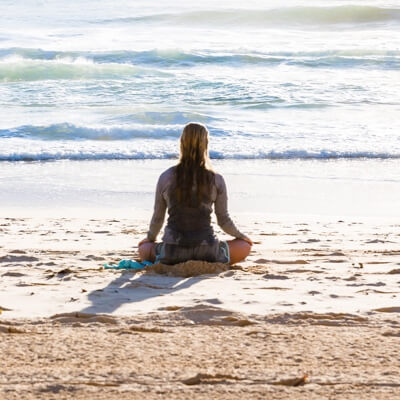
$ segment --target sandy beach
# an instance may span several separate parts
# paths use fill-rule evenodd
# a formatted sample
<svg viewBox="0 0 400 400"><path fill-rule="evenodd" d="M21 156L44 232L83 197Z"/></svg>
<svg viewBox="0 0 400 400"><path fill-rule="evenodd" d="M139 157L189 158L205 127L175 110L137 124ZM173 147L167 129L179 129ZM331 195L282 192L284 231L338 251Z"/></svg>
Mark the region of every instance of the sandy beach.
<svg viewBox="0 0 400 400"><path fill-rule="evenodd" d="M233 267L193 262L175 267L172 272L161 268L141 272L106 270L102 264L137 258L136 243L148 229L145 220L72 217L57 218L40 216L28 218L1 218L0 281L0 314L1 360L0 397L5 399L90 398L118 399L131 398L227 398L314 399L328 398L365 399L393 399L399 397L400 341L400 225L364 220L302 217L286 219L240 215L240 224L256 243L247 261Z"/></svg>

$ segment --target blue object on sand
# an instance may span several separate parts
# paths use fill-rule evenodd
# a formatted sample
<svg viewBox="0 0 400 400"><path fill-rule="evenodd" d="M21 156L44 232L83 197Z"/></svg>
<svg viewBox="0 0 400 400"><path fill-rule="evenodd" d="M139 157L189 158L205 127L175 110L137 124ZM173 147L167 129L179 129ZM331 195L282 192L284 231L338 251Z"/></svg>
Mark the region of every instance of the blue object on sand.
<svg viewBox="0 0 400 400"><path fill-rule="evenodd" d="M116 270L123 269L131 269L138 270L146 268L148 266L153 265L153 263L148 261L146 261L140 262L127 259L126 259L119 261L118 265L108 264L104 264L104 268L107 269L118 269Z"/></svg>

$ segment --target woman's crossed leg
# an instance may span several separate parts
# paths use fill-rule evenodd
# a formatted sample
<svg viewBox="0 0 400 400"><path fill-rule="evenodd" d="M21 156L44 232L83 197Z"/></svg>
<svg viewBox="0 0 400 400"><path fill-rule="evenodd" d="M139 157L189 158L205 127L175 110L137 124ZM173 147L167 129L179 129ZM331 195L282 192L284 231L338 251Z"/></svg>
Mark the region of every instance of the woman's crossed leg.
<svg viewBox="0 0 400 400"><path fill-rule="evenodd" d="M242 239L234 239L232 240L228 240L227 242L229 246L230 258L230 265L232 265L242 261L249 255L251 249L251 245L246 241ZM149 261L154 262L156 258L155 249L157 243L151 242L143 242L139 244L139 256L141 261Z"/></svg>

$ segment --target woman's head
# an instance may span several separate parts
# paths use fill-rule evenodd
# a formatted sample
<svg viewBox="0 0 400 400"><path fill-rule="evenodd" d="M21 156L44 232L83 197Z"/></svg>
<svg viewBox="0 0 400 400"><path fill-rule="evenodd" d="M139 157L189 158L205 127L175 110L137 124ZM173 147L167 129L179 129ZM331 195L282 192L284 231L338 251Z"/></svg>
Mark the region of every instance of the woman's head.
<svg viewBox="0 0 400 400"><path fill-rule="evenodd" d="M181 162L196 165L203 167L207 167L209 165L208 144L208 138L209 134L207 128L203 124L191 122L185 126L181 135L180 142L180 158Z"/></svg>
<svg viewBox="0 0 400 400"><path fill-rule="evenodd" d="M210 196L211 189L211 185L214 180L214 173L211 168L208 151L208 138L209 134L207 128L203 125L199 123L188 123L183 130L180 141L180 161L176 168L175 175L176 179L175 184L171 188L174 192L179 203L191 206L198 206L202 201Z"/></svg>

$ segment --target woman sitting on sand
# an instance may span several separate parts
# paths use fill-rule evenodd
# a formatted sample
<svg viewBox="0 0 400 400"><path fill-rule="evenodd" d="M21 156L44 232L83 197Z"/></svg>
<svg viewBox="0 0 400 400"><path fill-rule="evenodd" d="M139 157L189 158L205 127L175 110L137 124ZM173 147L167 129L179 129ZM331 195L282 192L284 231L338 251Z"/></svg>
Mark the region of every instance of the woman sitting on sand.
<svg viewBox="0 0 400 400"><path fill-rule="evenodd" d="M248 255L253 244L250 238L240 232L236 227L228 214L227 205L227 192L223 177L212 170L208 153L208 130L204 125L197 123L189 123L184 127L180 141L180 160L177 165L166 170L159 178L156 190L154 212L146 238L139 243L139 253L141 260L155 261L167 264L175 264L190 260L201 260L234 264L245 259ZM211 225L211 216L213 203L218 224L226 233L236 238L226 242L217 240ZM169 216L161 244L154 242L163 224L167 207Z"/></svg>

